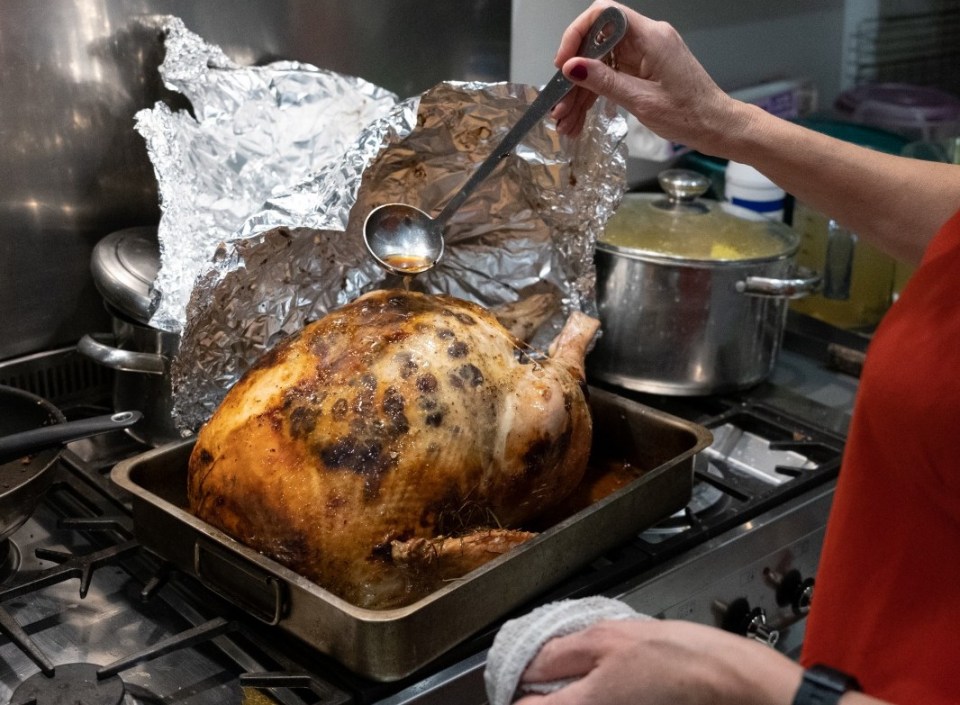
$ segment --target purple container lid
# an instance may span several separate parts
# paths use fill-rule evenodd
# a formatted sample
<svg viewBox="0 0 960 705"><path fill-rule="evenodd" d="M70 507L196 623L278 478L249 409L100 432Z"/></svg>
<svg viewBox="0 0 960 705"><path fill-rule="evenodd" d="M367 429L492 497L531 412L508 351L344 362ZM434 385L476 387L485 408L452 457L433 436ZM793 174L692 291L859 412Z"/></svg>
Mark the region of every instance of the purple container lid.
<svg viewBox="0 0 960 705"><path fill-rule="evenodd" d="M901 124L915 124L920 121L927 123L949 122L960 119L960 97L936 88L902 83L878 83L859 86L841 93L835 101L835 108L856 118L869 111L870 115Z"/></svg>

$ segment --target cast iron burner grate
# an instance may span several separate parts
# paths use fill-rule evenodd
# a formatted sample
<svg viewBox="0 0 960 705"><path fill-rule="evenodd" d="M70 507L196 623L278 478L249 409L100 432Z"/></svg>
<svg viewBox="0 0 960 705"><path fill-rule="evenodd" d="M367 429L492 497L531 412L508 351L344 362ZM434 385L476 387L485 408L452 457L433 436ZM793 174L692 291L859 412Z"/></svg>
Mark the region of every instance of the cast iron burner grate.
<svg viewBox="0 0 960 705"><path fill-rule="evenodd" d="M56 665L55 674L49 675L39 672L25 680L14 692L11 705L118 705L122 702L125 690L122 680L116 675L105 677L99 675L100 669L97 665L82 663Z"/></svg>

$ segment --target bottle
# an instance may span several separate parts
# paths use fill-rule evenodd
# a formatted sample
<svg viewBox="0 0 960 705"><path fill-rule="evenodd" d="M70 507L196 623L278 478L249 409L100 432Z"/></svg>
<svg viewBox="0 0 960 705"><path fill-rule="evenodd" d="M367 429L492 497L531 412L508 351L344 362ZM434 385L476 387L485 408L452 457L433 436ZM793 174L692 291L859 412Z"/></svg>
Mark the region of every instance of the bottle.
<svg viewBox="0 0 960 705"><path fill-rule="evenodd" d="M724 193L727 200L734 204L760 213L769 218L782 221L784 216L785 192L770 180L753 167L745 164L731 161L726 167Z"/></svg>

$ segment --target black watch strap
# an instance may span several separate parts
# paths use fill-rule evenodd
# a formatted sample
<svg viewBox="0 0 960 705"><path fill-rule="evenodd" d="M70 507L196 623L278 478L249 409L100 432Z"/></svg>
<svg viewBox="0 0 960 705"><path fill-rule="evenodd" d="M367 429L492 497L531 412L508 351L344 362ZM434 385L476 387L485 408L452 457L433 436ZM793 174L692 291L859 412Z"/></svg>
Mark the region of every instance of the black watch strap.
<svg viewBox="0 0 960 705"><path fill-rule="evenodd" d="M836 705L844 693L851 690L860 691L861 687L855 678L839 671L822 665L814 665L805 671L799 688L793 700L793 705Z"/></svg>

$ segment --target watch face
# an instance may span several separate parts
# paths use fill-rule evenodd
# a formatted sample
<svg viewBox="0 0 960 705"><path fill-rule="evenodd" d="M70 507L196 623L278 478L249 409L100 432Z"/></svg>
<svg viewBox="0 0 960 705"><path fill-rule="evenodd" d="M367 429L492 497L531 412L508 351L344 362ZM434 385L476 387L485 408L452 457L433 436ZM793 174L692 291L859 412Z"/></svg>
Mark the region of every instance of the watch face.
<svg viewBox="0 0 960 705"><path fill-rule="evenodd" d="M849 690L860 690L859 683L852 676L822 665L815 665L805 671L799 688L793 701L793 705L836 705L843 694Z"/></svg>
<svg viewBox="0 0 960 705"><path fill-rule="evenodd" d="M848 690L860 690L860 685L854 677L835 669L818 664L813 666L805 672L805 677L823 687L842 693Z"/></svg>

